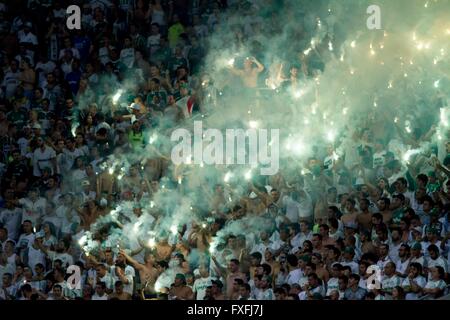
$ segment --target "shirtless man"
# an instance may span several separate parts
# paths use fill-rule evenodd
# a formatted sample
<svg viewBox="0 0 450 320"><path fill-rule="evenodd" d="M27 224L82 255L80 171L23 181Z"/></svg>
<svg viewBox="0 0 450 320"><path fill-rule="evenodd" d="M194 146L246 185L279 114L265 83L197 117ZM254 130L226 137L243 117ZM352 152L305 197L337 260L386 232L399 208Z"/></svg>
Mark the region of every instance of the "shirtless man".
<svg viewBox="0 0 450 320"><path fill-rule="evenodd" d="M232 66L230 70L233 74L240 77L243 83L246 88L257 88L257 83L258 75L264 70L264 66L254 57L248 57L244 62L244 69L237 69ZM256 68L253 67L253 64L255 64Z"/></svg>
<svg viewBox="0 0 450 320"><path fill-rule="evenodd" d="M99 200L103 197L101 196L106 194L108 202L112 201L113 192L115 184L115 177L112 173L111 175L108 170L104 170L103 172L98 175L97 190L97 196Z"/></svg>
<svg viewBox="0 0 450 320"><path fill-rule="evenodd" d="M355 202L353 199L349 198L350 199L347 199L345 203L344 214L341 218L342 223L345 225L350 224L356 224L357 212L355 208Z"/></svg>
<svg viewBox="0 0 450 320"><path fill-rule="evenodd" d="M356 220L361 228L364 230L370 230L371 226L372 214L368 211L369 205L369 200L368 200L364 198L360 200L360 208L361 212L357 215Z"/></svg>
<svg viewBox="0 0 450 320"><path fill-rule="evenodd" d="M174 247L168 243L168 238L167 236L165 237L161 237L160 241L156 243L155 247L151 247L147 244L142 241L142 240L138 239L140 245L143 247L153 251L155 256L155 260L158 261L169 261L171 257Z"/></svg>
<svg viewBox="0 0 450 320"><path fill-rule="evenodd" d="M170 290L169 295L175 300L193 300L194 296L194 294L191 288L186 285L186 280L184 274L179 273L175 277L175 281L173 286Z"/></svg>
<svg viewBox="0 0 450 320"><path fill-rule="evenodd" d="M139 174L138 165L134 164L136 165L131 166L129 170L129 174L124 177L122 181L123 182L121 190L122 189L123 191L130 190L128 191L133 191L137 193L141 184L141 175Z"/></svg>
<svg viewBox="0 0 450 320"><path fill-rule="evenodd" d="M382 197L384 198L379 199L377 203L377 206L379 211L383 217L383 222L386 222L384 223L389 224L392 218L392 212L389 208L390 206L390 202L389 198Z"/></svg>
<svg viewBox="0 0 450 320"><path fill-rule="evenodd" d="M154 287L156 280L159 275L157 268L155 266L155 256L150 252L146 253L144 257L145 264L139 263L127 254L124 250L120 250L121 254L123 254L127 260L132 266L138 270L140 277L141 283L146 294L151 294L155 293L154 291Z"/></svg>
<svg viewBox="0 0 450 320"><path fill-rule="evenodd" d="M131 300L131 295L123 290L124 286L122 282L123 281L117 281L115 284L115 289L114 293L110 294L108 297L109 300L117 300L115 299L122 300Z"/></svg>

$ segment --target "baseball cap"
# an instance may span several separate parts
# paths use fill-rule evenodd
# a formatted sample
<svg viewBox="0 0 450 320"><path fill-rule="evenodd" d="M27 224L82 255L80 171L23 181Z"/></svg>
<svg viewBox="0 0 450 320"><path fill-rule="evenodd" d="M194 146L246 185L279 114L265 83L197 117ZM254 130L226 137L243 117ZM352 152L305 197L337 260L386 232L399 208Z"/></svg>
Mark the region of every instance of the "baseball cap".
<svg viewBox="0 0 450 320"><path fill-rule="evenodd" d="M355 253L354 249L351 247L347 247L344 249L344 253L354 254L352 255L356 254Z"/></svg>
<svg viewBox="0 0 450 320"><path fill-rule="evenodd" d="M37 123L35 123L34 125L33 123L32 129L41 129L41 125Z"/></svg>
<svg viewBox="0 0 450 320"><path fill-rule="evenodd" d="M310 256L308 255L304 255L300 257L300 260L304 261L305 263L309 263L310 261Z"/></svg>
<svg viewBox="0 0 450 320"><path fill-rule="evenodd" d="M140 110L140 108L138 104L134 103L132 103L130 107L132 109L136 110Z"/></svg>
<svg viewBox="0 0 450 320"><path fill-rule="evenodd" d="M180 258L180 259L184 260L184 255L181 253L178 252L174 254L174 257Z"/></svg>
<svg viewBox="0 0 450 320"><path fill-rule="evenodd" d="M412 231L416 231L420 233L422 233L422 228L423 227L417 226L413 228Z"/></svg>
<svg viewBox="0 0 450 320"><path fill-rule="evenodd" d="M186 280L185 277L185 275L181 273L177 273L179 274L176 274L175 279L180 279L184 281Z"/></svg>
<svg viewBox="0 0 450 320"><path fill-rule="evenodd" d="M422 250L422 246L420 242L417 242L413 244L411 248L413 250Z"/></svg>
<svg viewBox="0 0 450 320"><path fill-rule="evenodd" d="M252 191L249 196L250 199L256 199L257 197L256 193Z"/></svg>

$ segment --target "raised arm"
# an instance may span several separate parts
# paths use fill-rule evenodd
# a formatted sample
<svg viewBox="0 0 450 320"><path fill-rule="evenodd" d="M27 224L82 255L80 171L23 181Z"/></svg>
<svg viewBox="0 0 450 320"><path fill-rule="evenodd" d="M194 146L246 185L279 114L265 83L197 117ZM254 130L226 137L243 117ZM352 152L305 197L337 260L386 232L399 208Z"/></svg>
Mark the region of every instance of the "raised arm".
<svg viewBox="0 0 450 320"><path fill-rule="evenodd" d="M256 72L261 73L265 69L264 65L261 64L255 57L251 57L252 62L256 64L257 66Z"/></svg>
<svg viewBox="0 0 450 320"><path fill-rule="evenodd" d="M144 268L144 266L140 263L135 260L130 256L122 249L119 252L123 255L132 266L139 270L143 270ZM141 249L142 251L142 248Z"/></svg>

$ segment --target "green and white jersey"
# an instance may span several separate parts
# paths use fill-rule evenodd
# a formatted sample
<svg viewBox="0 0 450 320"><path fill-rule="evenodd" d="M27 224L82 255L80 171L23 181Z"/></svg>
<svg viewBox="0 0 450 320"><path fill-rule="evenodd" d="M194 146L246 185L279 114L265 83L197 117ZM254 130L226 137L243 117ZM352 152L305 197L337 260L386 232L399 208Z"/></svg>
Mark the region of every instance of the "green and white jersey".
<svg viewBox="0 0 450 320"><path fill-rule="evenodd" d="M401 285L401 278L395 275L391 277L384 276L386 277L382 280L382 288L385 292L392 293L393 288Z"/></svg>
<svg viewBox="0 0 450 320"><path fill-rule="evenodd" d="M418 276L412 280L421 288L424 288L426 284L426 279L422 276ZM407 278L403 281L402 286L405 290L405 291L410 289L411 287L411 280L408 278ZM416 300L418 299L418 295L417 293L409 292L406 295L406 300Z"/></svg>
<svg viewBox="0 0 450 320"><path fill-rule="evenodd" d="M429 280L426 285L425 288L428 289L434 289L438 288L442 290L443 289L446 287L446 284L444 280Z"/></svg>

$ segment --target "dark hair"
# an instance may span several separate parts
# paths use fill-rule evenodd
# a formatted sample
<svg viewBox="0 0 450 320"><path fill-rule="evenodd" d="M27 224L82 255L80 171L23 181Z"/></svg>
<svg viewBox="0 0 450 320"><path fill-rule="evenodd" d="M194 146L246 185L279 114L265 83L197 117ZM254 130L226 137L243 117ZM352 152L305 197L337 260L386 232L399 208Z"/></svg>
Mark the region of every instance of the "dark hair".
<svg viewBox="0 0 450 320"><path fill-rule="evenodd" d="M322 235L321 235L317 233L313 234L313 237L318 237L321 242L323 238Z"/></svg>
<svg viewBox="0 0 450 320"><path fill-rule="evenodd" d="M262 260L262 254L260 252L256 251L257 252L253 252L251 255L252 257L258 260Z"/></svg>
<svg viewBox="0 0 450 320"><path fill-rule="evenodd" d="M417 269L420 276L422 274L423 270L422 266L421 264L416 262L412 262L409 266L409 267L413 267Z"/></svg>
<svg viewBox="0 0 450 320"><path fill-rule="evenodd" d="M290 265L294 267L297 267L298 263L298 259L297 256L293 255L294 254L289 254L287 257L287 261L289 264Z"/></svg>
<svg viewBox="0 0 450 320"><path fill-rule="evenodd" d="M230 262L232 262L239 266L240 264L239 260L237 259L231 259Z"/></svg>
<svg viewBox="0 0 450 320"><path fill-rule="evenodd" d="M244 282L242 279L238 278L234 279L234 282L241 286L245 283Z"/></svg>
<svg viewBox="0 0 450 320"><path fill-rule="evenodd" d="M425 185L428 183L428 179L429 180L427 175L423 174L418 174L417 176L417 180L422 181Z"/></svg>
<svg viewBox="0 0 450 320"><path fill-rule="evenodd" d="M400 182L401 183L406 187L408 186L407 180L405 178L401 177L397 179L396 182Z"/></svg>
<svg viewBox="0 0 450 320"><path fill-rule="evenodd" d="M383 217L381 213L377 212L377 213L372 214L372 218L376 218L375 219L383 221Z"/></svg>
<svg viewBox="0 0 450 320"><path fill-rule="evenodd" d="M251 291L251 288L249 284L245 283L241 284L241 288L242 287L246 289L244 290ZM240 278L239 280L241 280Z"/></svg>
<svg viewBox="0 0 450 320"><path fill-rule="evenodd" d="M391 202L389 198L385 197L383 197L379 199L385 202L384 203L388 206L389 206Z"/></svg>
<svg viewBox="0 0 450 320"><path fill-rule="evenodd" d="M395 196L394 194L392 198L394 199L395 198L399 199L403 204L405 201L405 196L402 194L395 194Z"/></svg>
<svg viewBox="0 0 450 320"><path fill-rule="evenodd" d="M361 277L357 274L354 274L354 273L350 275L349 278L349 279L353 279L357 281L358 282L359 282Z"/></svg>
<svg viewBox="0 0 450 320"><path fill-rule="evenodd" d="M429 245L427 249L428 251L432 251L437 254L439 253L439 250L437 246L433 244Z"/></svg>
<svg viewBox="0 0 450 320"><path fill-rule="evenodd" d="M267 263L263 263L261 266L263 269L264 274L269 275L270 275L272 271L272 267L268 264Z"/></svg>
<svg viewBox="0 0 450 320"><path fill-rule="evenodd" d="M435 266L436 269L438 270L439 276L440 279L443 280L445 279L445 269L444 271L443 267L439 266Z"/></svg>

